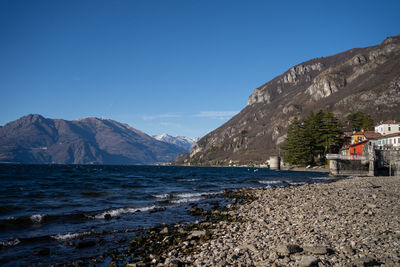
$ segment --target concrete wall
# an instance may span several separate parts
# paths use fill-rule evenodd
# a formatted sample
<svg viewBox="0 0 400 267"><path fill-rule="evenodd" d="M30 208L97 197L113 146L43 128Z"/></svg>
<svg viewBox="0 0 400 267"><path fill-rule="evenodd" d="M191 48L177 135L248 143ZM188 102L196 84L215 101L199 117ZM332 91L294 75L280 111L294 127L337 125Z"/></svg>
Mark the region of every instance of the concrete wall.
<svg viewBox="0 0 400 267"><path fill-rule="evenodd" d="M330 174L334 176L372 176L376 175L387 176L400 176L400 148L375 149L371 147L370 153L363 158L366 158L362 160L353 159L351 160L345 159L339 155L331 154L326 156L330 161Z"/></svg>
<svg viewBox="0 0 400 267"><path fill-rule="evenodd" d="M369 164L364 162L360 160L346 160L338 159L336 164L337 166L337 170L335 175L344 176L368 176L369 170Z"/></svg>
<svg viewBox="0 0 400 267"><path fill-rule="evenodd" d="M400 149L390 148L392 149L376 149L375 152L376 158L375 167L376 169L375 174L378 175L394 175L392 176L400 175Z"/></svg>

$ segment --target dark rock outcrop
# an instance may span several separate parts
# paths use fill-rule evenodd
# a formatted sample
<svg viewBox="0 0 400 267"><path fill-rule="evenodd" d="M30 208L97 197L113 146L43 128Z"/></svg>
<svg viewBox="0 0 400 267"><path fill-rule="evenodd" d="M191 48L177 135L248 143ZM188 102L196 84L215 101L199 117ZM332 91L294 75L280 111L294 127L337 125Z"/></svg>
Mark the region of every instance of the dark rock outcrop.
<svg viewBox="0 0 400 267"><path fill-rule="evenodd" d="M159 141L140 131L133 128L126 124L120 123L109 119L87 118L71 121L59 119L49 119L36 114L31 114L9 123L0 128L0 162L27 163L85 164L151 164L159 162L168 162L185 150L177 146Z"/></svg>
<svg viewBox="0 0 400 267"><path fill-rule="evenodd" d="M225 165L232 161L240 163L258 163L265 162L271 155L278 154L281 146L285 140L287 128L291 120L295 117L302 119L311 111L316 111L320 109L334 112L336 116L343 119L351 113L359 111L369 113L375 121L391 119L400 119L400 35L393 37L389 37L379 45L370 47L352 49L342 53L327 57L313 59L295 66L284 73L256 89L248 99L248 104L242 111L220 127L200 139L191 151L190 155L180 162L184 164L213 165Z"/></svg>

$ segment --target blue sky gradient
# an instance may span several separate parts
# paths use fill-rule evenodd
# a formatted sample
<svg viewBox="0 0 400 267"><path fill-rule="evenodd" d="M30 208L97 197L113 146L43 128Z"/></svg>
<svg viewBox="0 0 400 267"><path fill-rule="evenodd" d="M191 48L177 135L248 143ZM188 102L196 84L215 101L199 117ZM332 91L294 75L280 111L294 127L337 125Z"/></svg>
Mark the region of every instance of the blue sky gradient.
<svg viewBox="0 0 400 267"><path fill-rule="evenodd" d="M0 0L0 126L29 113L38 113L51 118L76 119L89 116L106 117L126 123L149 134L167 133L192 137L200 137L215 129L245 107L248 98L254 89L297 64L316 57L327 56L356 47L363 47L378 44L389 36L400 34L400 1L275 1L257 1L187 0L105 1L93 0L37 1Z"/></svg>

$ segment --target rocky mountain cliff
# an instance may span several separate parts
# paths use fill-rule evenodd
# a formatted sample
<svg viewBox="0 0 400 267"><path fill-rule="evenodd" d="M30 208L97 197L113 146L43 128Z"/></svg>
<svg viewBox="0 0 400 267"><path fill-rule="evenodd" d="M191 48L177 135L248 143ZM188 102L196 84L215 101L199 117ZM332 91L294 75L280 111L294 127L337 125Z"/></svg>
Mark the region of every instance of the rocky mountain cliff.
<svg viewBox="0 0 400 267"><path fill-rule="evenodd" d="M184 159L182 163L189 164L225 165L232 161L240 163L261 163L266 161L270 155L277 155L285 139L289 122L295 117L302 119L311 111L316 111L320 109L334 112L336 116L343 119L351 113L359 111L369 113L375 121L390 119L400 119L400 35L393 37L389 37L379 45L370 47L352 49L332 56L313 59L295 66L284 73L256 89L248 99L248 104L242 111L227 122L198 141L188 157Z"/></svg>
<svg viewBox="0 0 400 267"><path fill-rule="evenodd" d="M71 121L59 119L48 119L36 114L25 116L0 128L0 162L37 163L80 164L151 164L159 162L168 162L185 150L175 145L159 141L138 130L133 128L126 124L120 123L109 119L87 118Z"/></svg>

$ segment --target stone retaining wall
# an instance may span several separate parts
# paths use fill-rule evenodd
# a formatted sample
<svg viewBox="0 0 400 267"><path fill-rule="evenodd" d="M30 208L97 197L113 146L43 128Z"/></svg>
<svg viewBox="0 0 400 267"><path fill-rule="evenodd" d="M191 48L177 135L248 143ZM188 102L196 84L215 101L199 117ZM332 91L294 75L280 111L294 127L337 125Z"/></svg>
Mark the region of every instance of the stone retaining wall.
<svg viewBox="0 0 400 267"><path fill-rule="evenodd" d="M376 155L375 165L376 169L376 173L380 175L388 175L393 176L400 175L400 149L378 149L374 151Z"/></svg>

